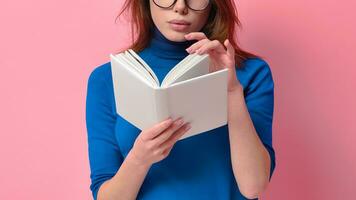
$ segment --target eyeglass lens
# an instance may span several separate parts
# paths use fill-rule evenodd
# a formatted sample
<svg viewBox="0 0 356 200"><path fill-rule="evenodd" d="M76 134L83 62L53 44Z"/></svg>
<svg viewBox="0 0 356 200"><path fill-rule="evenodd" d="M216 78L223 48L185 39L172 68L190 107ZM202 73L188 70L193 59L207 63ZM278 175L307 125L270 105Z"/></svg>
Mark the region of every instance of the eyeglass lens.
<svg viewBox="0 0 356 200"><path fill-rule="evenodd" d="M202 10L206 8L209 3L209 0L185 0L185 2L189 8L193 9L194 10ZM172 6L178 0L154 0L155 3L160 7L164 8L168 8Z"/></svg>

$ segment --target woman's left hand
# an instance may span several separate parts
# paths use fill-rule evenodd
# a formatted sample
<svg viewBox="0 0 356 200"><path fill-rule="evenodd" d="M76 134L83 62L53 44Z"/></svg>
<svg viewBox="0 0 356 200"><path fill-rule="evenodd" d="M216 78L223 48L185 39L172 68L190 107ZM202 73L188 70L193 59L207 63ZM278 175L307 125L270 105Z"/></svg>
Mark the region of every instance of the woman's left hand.
<svg viewBox="0 0 356 200"><path fill-rule="evenodd" d="M196 53L200 55L205 54L203 53L208 53L211 59L212 63L210 70L210 72L216 71L221 69L228 68L228 92L236 91L234 90L238 89L242 89L242 86L236 76L235 61L235 50L227 38L224 42L226 49L224 47L218 40L212 40L214 41L209 40L203 32L192 32L185 35L186 40L200 40L186 49L188 53Z"/></svg>

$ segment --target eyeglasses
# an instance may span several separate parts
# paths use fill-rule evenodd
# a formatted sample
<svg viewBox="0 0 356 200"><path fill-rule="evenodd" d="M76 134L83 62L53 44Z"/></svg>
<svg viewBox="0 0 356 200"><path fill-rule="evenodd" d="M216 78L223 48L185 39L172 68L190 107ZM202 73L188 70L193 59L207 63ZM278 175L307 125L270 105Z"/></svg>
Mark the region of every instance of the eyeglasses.
<svg viewBox="0 0 356 200"><path fill-rule="evenodd" d="M210 2L210 0L184 0L186 5L192 10L196 11L200 11L205 10L208 6ZM153 1L158 7L165 8L169 8L174 5L177 1L178 0L153 0Z"/></svg>

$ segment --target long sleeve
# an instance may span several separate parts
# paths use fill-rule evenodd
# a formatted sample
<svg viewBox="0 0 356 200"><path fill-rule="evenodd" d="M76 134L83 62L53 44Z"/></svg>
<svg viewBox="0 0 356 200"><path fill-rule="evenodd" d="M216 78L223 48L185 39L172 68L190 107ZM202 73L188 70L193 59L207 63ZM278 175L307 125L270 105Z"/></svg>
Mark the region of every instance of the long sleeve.
<svg viewBox="0 0 356 200"><path fill-rule="evenodd" d="M123 161L123 157L119 150L119 146L115 137L115 131L116 115L112 112L113 108L112 92L108 84L110 83L110 78L109 73L104 73L110 68L96 67L90 75L88 80L86 102L86 124L87 128L88 150L91 175L90 173L91 182L90 189L91 189L94 200L96 200L98 190L102 183L114 176L119 168Z"/></svg>
<svg viewBox="0 0 356 200"><path fill-rule="evenodd" d="M274 83L271 70L268 64L264 61L254 66L254 67L250 76L249 83L247 88L245 92L245 100L251 119L252 120L257 133L264 145L268 151L271 159L271 163L270 178L271 179L276 164L275 159L275 153L274 149L272 145L272 124L273 120L274 100Z"/></svg>

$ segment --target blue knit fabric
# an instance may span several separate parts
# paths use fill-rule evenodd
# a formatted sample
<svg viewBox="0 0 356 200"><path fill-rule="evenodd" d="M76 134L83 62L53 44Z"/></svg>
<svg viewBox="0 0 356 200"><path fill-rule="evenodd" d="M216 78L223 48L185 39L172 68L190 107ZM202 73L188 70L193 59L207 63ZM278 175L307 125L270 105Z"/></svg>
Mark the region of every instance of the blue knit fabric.
<svg viewBox="0 0 356 200"><path fill-rule="evenodd" d="M233 174L230 155L228 124L215 129L178 141L165 159L152 165L139 191L137 199L152 200L160 199L165 200L227 200L234 199L238 200L247 199L240 192ZM88 79L86 102L86 120L91 183L90 187L94 199L96 200L98 190L102 183L115 175L133 145L136 138L141 131L116 113L115 102L112 83L111 68L110 61L94 68ZM245 100L250 115L258 135L270 154L271 160L271 177L275 167L275 154L272 144L272 125L274 101L274 84L270 67L263 59L246 59L245 67L237 70L237 76L244 89ZM145 49L138 53L153 70L161 83L168 71L188 54L185 49L196 41L175 42L168 40L155 26L151 42Z"/></svg>

